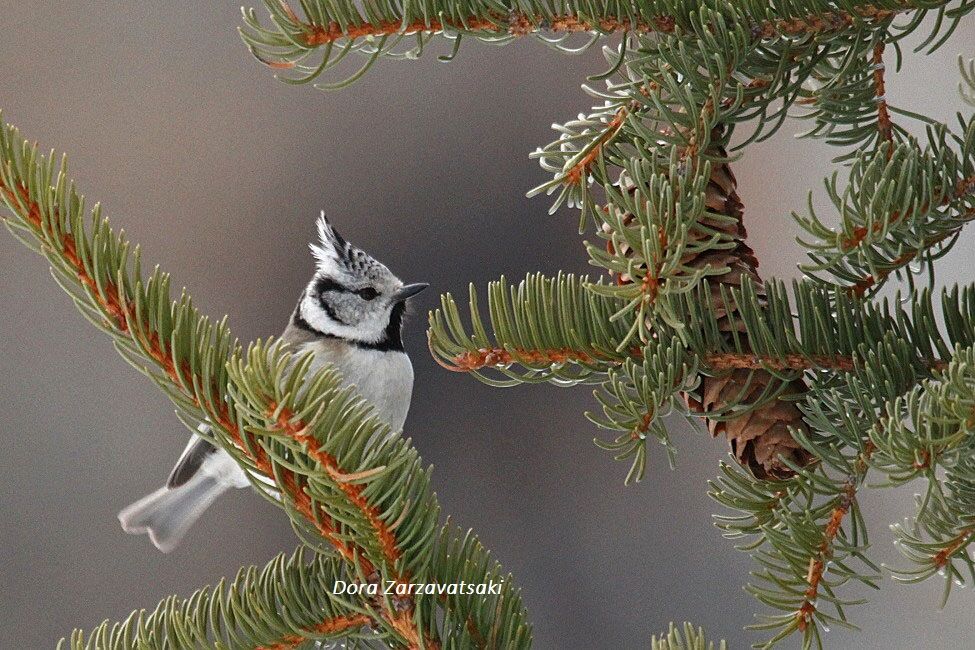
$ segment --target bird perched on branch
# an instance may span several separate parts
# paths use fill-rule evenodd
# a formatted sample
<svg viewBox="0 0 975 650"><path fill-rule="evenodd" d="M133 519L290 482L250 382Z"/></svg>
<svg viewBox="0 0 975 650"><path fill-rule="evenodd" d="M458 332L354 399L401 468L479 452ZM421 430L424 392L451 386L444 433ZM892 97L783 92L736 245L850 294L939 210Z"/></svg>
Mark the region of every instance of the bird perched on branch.
<svg viewBox="0 0 975 650"><path fill-rule="evenodd" d="M371 403L377 416L388 424L393 431L401 431L410 405L414 372L401 340L401 329L407 300L427 287L426 283L404 284L385 265L346 241L327 220L323 213L318 221L319 243L310 245L316 264L316 272L302 294L281 339L298 353L313 353L312 373L326 364L335 365L347 385L354 385L361 396ZM227 489L248 487L250 483L246 475L228 453L210 442L207 425L202 425L199 433L193 436L171 472L165 486L123 509L118 516L123 529L132 534L146 533L154 545L164 552L172 551L199 516Z"/></svg>

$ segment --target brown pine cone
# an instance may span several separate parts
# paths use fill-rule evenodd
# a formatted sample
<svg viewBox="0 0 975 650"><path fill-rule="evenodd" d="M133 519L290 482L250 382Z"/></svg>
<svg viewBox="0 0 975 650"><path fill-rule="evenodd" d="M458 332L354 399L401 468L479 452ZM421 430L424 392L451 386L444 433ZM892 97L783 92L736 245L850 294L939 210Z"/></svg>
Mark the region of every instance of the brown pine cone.
<svg viewBox="0 0 975 650"><path fill-rule="evenodd" d="M785 479L795 473L781 461L782 457L799 466L807 465L813 457L795 441L789 432L789 427L806 430L806 425L796 403L779 398L731 419L715 420L707 417L708 413L722 410L729 405L756 401L765 389L779 381L768 372L736 369L716 376L702 376L700 402L685 394L688 405L703 416L713 438L722 435L729 440L734 457L760 479ZM705 218L703 223L711 228L723 230L738 243L733 249L711 250L686 256L683 263L696 268L711 267L728 267L726 274L708 276L713 304L719 316L719 328L730 333L732 326L744 335L744 325L728 318L728 308L720 296L720 284L741 286L743 276L750 278L762 298L762 280L757 271L758 262L751 248L745 243L746 231L743 222L743 205L737 193L737 183L728 163L713 163L706 197L708 211L732 217L734 222L721 223ZM806 393L807 385L798 378L783 391L783 396ZM633 193L633 184L625 173L620 176L619 185ZM712 144L711 151L726 158L726 150L718 144ZM623 215L623 224L633 221L633 215ZM632 281L623 275L617 280L623 284ZM720 132L715 132L713 142L720 142ZM747 384L747 395L739 395ZM740 337L746 347L748 339Z"/></svg>

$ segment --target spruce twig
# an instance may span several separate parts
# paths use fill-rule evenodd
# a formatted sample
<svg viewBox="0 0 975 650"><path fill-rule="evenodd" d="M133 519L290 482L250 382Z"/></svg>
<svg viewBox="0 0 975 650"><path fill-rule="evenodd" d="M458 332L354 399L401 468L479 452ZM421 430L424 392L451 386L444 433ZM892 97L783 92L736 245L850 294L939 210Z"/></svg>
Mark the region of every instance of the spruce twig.
<svg viewBox="0 0 975 650"><path fill-rule="evenodd" d="M139 647L182 647L181 643L216 643L225 638L231 647L297 647L313 640L359 634L363 617L368 618L368 637L397 647L439 648L440 625L452 626L459 617L474 636L498 638L501 644L524 648L531 640L524 612L509 579L500 591L471 604L469 597L446 599L416 595L360 595L336 600L329 595L333 580L343 577L358 584L397 585L411 580L479 583L498 575L498 569L471 536L439 524L439 508L415 449L380 422L353 389L343 389L340 375L332 368L310 374L310 355L298 359L280 345L260 341L243 350L222 321L215 324L196 310L185 292L179 300L171 300L169 277L157 269L143 278L140 252L111 228L96 205L87 224L84 201L67 176L66 164L55 165L7 124L0 131L0 198L11 212L2 221L15 236L48 259L55 277L88 320L112 336L123 357L152 380L173 400L183 421L194 426L206 421L212 426L215 442L231 454L259 488L281 504L308 545L318 552L332 554L343 563L340 575L335 564L306 566L300 554L290 561L288 571L273 563L261 573L260 586L225 596L203 590L184 602L168 599L148 618L137 612L124 623L102 625L87 636L77 631L68 642L76 650L129 647L138 637ZM440 545L453 553L432 563ZM259 478L272 480L275 488L267 488Z"/></svg>

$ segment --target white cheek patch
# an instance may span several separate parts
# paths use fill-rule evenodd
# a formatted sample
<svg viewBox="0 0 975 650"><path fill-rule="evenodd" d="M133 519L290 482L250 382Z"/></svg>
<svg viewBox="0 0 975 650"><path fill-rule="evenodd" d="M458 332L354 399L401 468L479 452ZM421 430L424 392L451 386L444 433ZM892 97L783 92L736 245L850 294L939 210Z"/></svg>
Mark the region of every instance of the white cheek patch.
<svg viewBox="0 0 975 650"><path fill-rule="evenodd" d="M301 315L312 328L322 333L340 338L367 343L374 343L380 340L385 329L385 325L382 321L383 313L360 314L361 321L351 324L340 323L328 315L319 302L317 297L306 292L302 299L301 306Z"/></svg>
<svg viewBox="0 0 975 650"><path fill-rule="evenodd" d="M313 329L326 334L336 336L342 338L356 338L356 328L345 324L340 323L329 317L327 313L323 310L316 297L306 294L302 300L301 309L303 317Z"/></svg>

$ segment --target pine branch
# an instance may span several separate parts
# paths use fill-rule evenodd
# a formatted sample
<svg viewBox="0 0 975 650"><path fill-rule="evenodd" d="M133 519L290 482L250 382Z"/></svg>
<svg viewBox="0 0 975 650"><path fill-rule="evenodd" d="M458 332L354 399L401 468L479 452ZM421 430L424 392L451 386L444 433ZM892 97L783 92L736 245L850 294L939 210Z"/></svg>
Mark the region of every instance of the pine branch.
<svg viewBox="0 0 975 650"><path fill-rule="evenodd" d="M806 577L807 588L803 594L803 600L795 615L797 629L802 633L806 633L812 623L814 615L818 612L818 600L820 596L820 589L827 566L834 554L837 539L844 521L854 505L858 488L864 481L869 467L868 462L875 448L869 442L864 447L853 466L853 471L844 483L834 500L831 512L822 533L822 540L817 547L816 552L809 560L809 567Z"/></svg>
<svg viewBox="0 0 975 650"><path fill-rule="evenodd" d="M914 14L905 31L912 31L931 10L940 18L929 40L968 9L963 4L955 9L950 1L916 2L905 0L873 0L838 9L835 3L818 0L807 0L803 3L744 3L735 7L713 0L704 3L687 0L653 0L642 3L607 3L597 6L578 0L572 0L556 9L538 0L521 3L459 3L447 0L417 5L372 4L363 8L351 0L336 2L317 0L302 3L303 17L284 0L264 0L271 24L263 25L252 8L244 12L243 40L257 60L274 69L295 71L289 82L304 83L313 81L342 62L351 51L367 56L367 62L345 80L321 85L324 89L339 87L357 80L381 55L415 58L434 36L442 34L455 41L455 49L463 35L495 43L531 34L540 34L559 47L561 37L579 33L678 34L695 22L695 13L700 9L744 15L748 30L761 40L787 39L802 40L886 22L901 14ZM407 37L415 40L417 45L400 52L397 48ZM310 65L303 62L317 50L321 60Z"/></svg>
<svg viewBox="0 0 975 650"><path fill-rule="evenodd" d="M28 232L39 240L40 249L51 262L63 285L83 312L114 336L124 356L162 385L187 418L197 421L209 420L219 426L246 463L245 468L275 479L276 468L252 440L245 441L241 426L222 393L225 389L212 379L225 377L222 366L226 361L210 352L228 352L237 346L222 323L214 332L205 318L198 315L185 297L171 309L154 312L153 306L168 305L168 279L156 271L145 285L129 265L128 243L123 236L115 236L97 208L92 215L94 224L88 234L82 225L83 202L66 179L64 166L53 183L54 169L10 127L5 125L0 140L3 168L0 185L6 204L20 221L3 220L14 231ZM292 472L283 470L279 485L290 501L348 561L357 561L355 546L338 535L336 522L326 513L315 513ZM137 271L141 265L137 251L133 266ZM178 347L167 345L163 341L186 342ZM192 354L203 363L195 370ZM179 359L180 351L189 352L190 358ZM156 365L157 371L149 370L147 363ZM207 336L195 338L200 331Z"/></svg>
<svg viewBox="0 0 975 650"><path fill-rule="evenodd" d="M803 82L803 89L797 104L807 110L799 116L813 122L814 126L800 136L824 138L827 143L851 149L849 153L838 156L833 162L844 162L861 149L878 150L885 144L892 145L903 140L907 135L907 131L891 119L891 110L898 110L891 105L886 93L886 69L883 57L887 42L894 40L889 31L889 25L868 35L857 35L842 47L819 59Z"/></svg>
<svg viewBox="0 0 975 650"><path fill-rule="evenodd" d="M2 220L11 232L50 261L54 276L86 317L112 336L121 355L155 382L175 403L182 420L192 426L206 422L212 426L215 443L230 453L268 496L278 497L304 540L315 549L333 551L349 565L345 570L362 584L404 583L411 579L450 581L454 576L442 572L450 564L431 565L439 544L452 544L450 537L437 539L439 508L415 449L372 415L371 408L332 370L309 374L310 357L297 358L281 346L258 342L244 353L223 321L215 325L196 311L185 292L179 301L170 300L169 278L157 269L143 280L139 248L132 251L124 235L114 233L96 205L86 228L84 202L68 179L64 162L59 168L21 138L15 129L5 125L0 133L0 195L12 214ZM449 601L406 593L402 596L373 598L361 614L370 616L370 626L391 644L413 648L439 648L436 610L443 610L444 621L453 619ZM471 622L495 633L501 644L525 645L530 637L519 598L509 585L498 595L480 596L491 612ZM296 645L334 623L325 615L316 625L301 624L275 642L263 634L235 647L252 647L270 642ZM478 544L465 542L469 565L461 567L469 582L481 581L492 568ZM287 608L318 605L301 601L305 594L284 574L280 589L294 600ZM272 479L277 488L265 488L258 476ZM508 616L503 622L490 618L496 612Z"/></svg>
<svg viewBox="0 0 975 650"><path fill-rule="evenodd" d="M975 349L958 347L946 370L888 403L885 425L870 434L878 449L873 463L897 485L917 478L927 481L927 490L919 497L913 525L895 525L896 542L915 567L895 571L896 578L913 583L939 572L945 576L944 600L948 597L952 584L964 585L966 569L970 579L975 579L975 561L966 554L975 534L975 365Z"/></svg>
<svg viewBox="0 0 975 650"><path fill-rule="evenodd" d="M905 247L904 251L891 260L887 267L878 267L876 271L862 276L854 280L849 286L848 291L856 295L861 296L874 291L885 282L891 274L895 274L909 265L925 252L933 249L938 252L929 259L938 258L952 246L964 225L975 219L975 208L964 212L957 220L957 225L941 234L921 240L916 247Z"/></svg>
<svg viewBox="0 0 975 650"><path fill-rule="evenodd" d="M670 449L669 440L657 417L671 410L688 417L697 413L672 399L677 392L690 393L690 402L703 399L698 376L725 376L736 369L772 373L782 385L802 377L815 378L828 368L842 376L861 372L868 361L888 370L896 366L886 351L883 363L871 361L879 349L897 349L903 390L886 397L891 401L925 377L946 370L953 346L975 341L971 326L975 321L975 299L971 289L941 296L945 327L938 325L931 292L921 292L903 308L892 309L805 282L795 284L789 293L781 283L770 284L761 300L747 279L740 290L722 291L724 310L714 309L709 287L671 299L676 328L662 324L646 346L621 349L618 343L629 329L624 319L608 320L621 303L588 290L586 283L568 275L549 279L534 274L516 288L503 281L490 284L488 317L482 319L476 293L472 290L470 327L463 324L456 303L446 295L441 309L431 314L430 347L437 361L451 370L469 372L488 384L548 381L557 385L598 381L604 386L596 395L604 408L604 417L591 417L599 426L622 432L616 440L597 444L634 463L627 480L641 478L648 439L655 438ZM777 397L774 388L751 404L743 393L715 416L728 419L747 417L761 401ZM891 384L881 375L858 389L866 394L876 393L872 383ZM613 327L609 331L596 328L600 318ZM501 373L505 380L496 379L491 371ZM727 332L741 333L728 339ZM821 441L814 448L829 446Z"/></svg>
<svg viewBox="0 0 975 650"><path fill-rule="evenodd" d="M756 259L745 241L742 206L724 146L726 138L722 124L735 122L754 107L746 108L745 93L763 117L772 98L797 92L804 78L816 70L813 52L800 50L779 58L774 68L759 39L747 31L747 15L726 16L703 9L686 33L649 43L638 41L641 49L622 61L630 79L618 86L617 96L627 98L598 136L597 126L611 110L613 100L591 117L565 127L563 137L538 154L545 168L556 172L553 180L532 191L564 187L555 205L566 199L582 207L581 227L590 213L607 242L605 248L588 245L593 262L615 275L617 286L594 286L592 290L627 301L626 308L635 316L628 336L645 342L658 331L660 322L677 323L660 295L686 293L708 277L714 292L713 307L723 314L730 310L720 296L720 285L738 286L745 278L760 284ZM741 372L702 378L701 399L685 398L705 418L711 434L727 436L737 458L760 476L773 475L783 478L792 474L789 464L805 465L811 458L794 441L789 428L806 426L793 402L806 388L798 378L786 384L765 371ZM598 210L587 186L577 181L586 170L605 197L606 205ZM858 51L859 40L840 41L828 55L837 57ZM748 351L745 330L735 334ZM730 336L730 324L719 325ZM791 101L787 95L780 116ZM791 61L783 72L781 60Z"/></svg>
<svg viewBox="0 0 975 650"><path fill-rule="evenodd" d="M498 368L517 364L530 366L537 365L547 366L574 363L592 363L597 360L587 352L565 348L532 350L522 348L511 351L498 347L461 353L448 361L437 358L441 366L453 372L472 372L487 368ZM703 356L703 360L710 369L720 371L740 369L755 370L785 370L830 369L849 371L855 368L855 358L847 356L819 355L804 356L796 354L788 354L781 357L766 356L746 353L716 353ZM628 354L638 360L644 352L639 348L631 348ZM605 362L613 365L626 363L622 359L606 358ZM933 368L941 367L944 363L939 360L931 363Z"/></svg>
<svg viewBox="0 0 975 650"><path fill-rule="evenodd" d="M489 334L481 318L476 289L471 285L469 307L472 332L468 334L456 303L450 294L443 295L440 309L430 314L429 342L434 358L448 369L470 373L489 385L514 385L519 383L547 381L560 385L598 382L604 377L606 361L622 362L628 355L618 349L626 334L626 326L613 316L621 305L589 291L583 286L585 279L564 273L552 279L533 273L516 286L510 286L504 278L488 286L488 305L493 336ZM503 378L497 378L480 371L484 369L497 370Z"/></svg>
<svg viewBox="0 0 975 650"><path fill-rule="evenodd" d="M829 368L846 373L855 369L864 350L892 339L916 349L915 359L931 372L945 368L953 346L975 344L975 334L968 330L975 321L975 287L943 292L939 297L945 325L939 325L932 292L921 290L902 307L874 303L805 281L792 282L791 290L777 280L766 285L761 299L752 283L746 280L740 289L722 290L723 302L729 306L727 315L714 309L707 286L668 299L675 316L675 325L661 324L658 341L675 335L714 372L735 369L761 369L779 371ZM438 361L456 371L470 372L483 381L494 381L481 371L495 369L519 382L518 365L526 370L525 381L564 383L571 372L604 372L630 358L641 358L646 348L636 347L619 350L618 342L629 329L620 319L610 320L620 302L590 292L584 279L561 274L552 279L534 273L512 288L505 279L488 284L488 317L483 319L476 291L471 287L470 326L463 324L458 306L450 294L443 296L441 308L431 313L429 339L431 350ZM744 350L741 339L725 339L722 325L731 323L730 331L743 331L754 349Z"/></svg>
<svg viewBox="0 0 975 650"><path fill-rule="evenodd" d="M250 434L262 438L260 457L271 467L292 467L284 481L297 496L294 507L327 539L337 545L341 554L371 582L407 584L414 573L423 576L439 509L429 491L428 474L419 464L417 453L400 439L389 439L390 432L350 390L339 390L340 376L331 370L312 377L308 372L312 359L310 354L299 360L273 346L257 343L248 350L246 364L240 359L231 360L231 385ZM414 620L415 599L409 596L384 604L383 619L413 647L438 645L418 634ZM402 557L401 547L413 546L412 564ZM357 545L343 542L351 534ZM368 441L377 436L385 440L372 444ZM318 512L335 514L317 517Z"/></svg>
<svg viewBox="0 0 975 650"><path fill-rule="evenodd" d="M711 496L739 514L719 517L717 522L728 538L749 540L740 547L762 563L761 582L748 588L760 601L784 612L755 627L777 631L769 646L795 631L802 632L805 646L822 644L821 634L834 624L849 625L844 608L859 601L842 600L835 591L851 579L873 586L878 568L864 555L868 547L866 527L856 499L870 468L885 470L886 443L875 444L876 436L898 419L887 407L909 392L926 376L931 378L930 369L918 363L916 344L887 333L876 342L862 347L855 371L842 375L817 374L802 406L811 434L799 434L799 441L817 457L819 464L800 470L795 478L784 482L760 482L742 471L723 466L724 475L711 485ZM858 570L849 563L852 558L860 561L864 568ZM836 616L823 612L826 605L834 605ZM963 357L953 359L947 368L964 363Z"/></svg>
<svg viewBox="0 0 975 650"><path fill-rule="evenodd" d="M702 628L695 628L689 623L684 623L681 631L671 622L666 636L654 636L651 641L651 650L716 650L714 641L708 642ZM723 639L717 646L718 650L727 650L727 645Z"/></svg>
<svg viewBox="0 0 975 650"><path fill-rule="evenodd" d="M868 545L865 526L855 498L865 478L872 449L868 443L850 456L834 452L823 462L804 468L796 467L796 476L786 481L761 480L723 463L723 476L711 484L711 497L740 514L717 517L717 524L730 539L749 540L737 548L749 553L761 565L761 570L752 574L756 581L745 588L762 603L782 613L760 616L764 620L751 628L773 632L773 636L759 647L771 647L794 632L803 635L803 647L822 646L822 634L835 624L848 626L846 607L863 602L841 598L837 591L851 580L874 586L879 569L864 555ZM799 435L804 447L818 452L823 450L807 437ZM816 397L810 395L806 404L812 404ZM854 567L854 559L863 567ZM827 613L828 606L836 612Z"/></svg>
<svg viewBox="0 0 975 650"><path fill-rule="evenodd" d="M956 466L975 450L975 366L975 349L957 347L953 353L951 362L934 377L926 379L907 393L892 400L887 404L887 413L884 426L871 432L871 439L878 450L873 463L897 484L904 483L920 477L937 480L935 473L938 468L951 468Z"/></svg>
<svg viewBox="0 0 975 650"><path fill-rule="evenodd" d="M333 587L337 581L352 582L356 577L348 574L348 565L337 558L315 554L309 559L306 549L299 547L291 556L279 555L265 566L242 569L228 586L223 580L215 587L202 588L187 599L167 598L153 612L137 611L119 624L103 623L86 634L78 629L58 646L72 650L105 650L121 648L192 648L209 647L242 648L259 646L258 650L284 650L297 647L310 639L377 638L367 627L374 616L367 614L371 604L362 600L333 595Z"/></svg>
<svg viewBox="0 0 975 650"><path fill-rule="evenodd" d="M953 135L942 124L928 129L928 145L922 150L912 138L897 144L883 143L876 149L859 152L852 161L847 186L840 190L835 175L826 182L827 191L842 220L839 228L830 228L816 215L810 204L808 217L793 216L804 229L820 241L814 242L800 241L808 248L813 263L801 267L811 277L819 279L818 273L825 271L836 278L836 283L858 296L876 292L891 274L895 274L912 262L920 262L927 265L950 250L962 228L975 217L975 122L958 117L964 133Z"/></svg>
<svg viewBox="0 0 975 650"><path fill-rule="evenodd" d="M624 483L642 480L646 465L648 437L654 437L666 448L673 467L675 451L661 419L672 412L682 412L678 394L696 389L699 383L697 364L677 338L673 338L667 344L652 340L642 352L641 364L631 360L625 361L620 369L611 369L601 390L594 392L595 396L602 406L602 418L587 412L587 417L601 428L623 432L613 442L606 442L595 438L594 443L601 448L614 453L616 460L634 459Z"/></svg>

